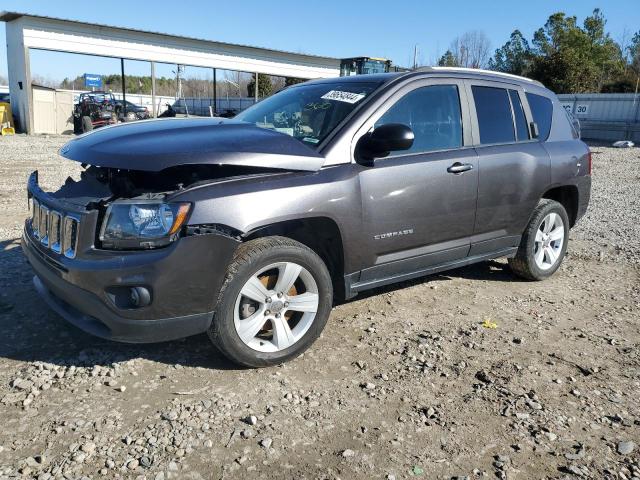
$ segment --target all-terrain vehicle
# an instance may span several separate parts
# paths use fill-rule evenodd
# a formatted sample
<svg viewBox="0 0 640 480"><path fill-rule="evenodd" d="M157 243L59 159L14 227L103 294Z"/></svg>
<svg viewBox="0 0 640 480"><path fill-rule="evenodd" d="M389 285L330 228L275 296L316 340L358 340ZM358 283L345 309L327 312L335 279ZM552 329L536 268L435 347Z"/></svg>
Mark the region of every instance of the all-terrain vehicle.
<svg viewBox="0 0 640 480"><path fill-rule="evenodd" d="M80 180L69 179L58 191L47 193L39 187L37 171L30 176L27 189L33 212L25 224L22 247L36 274L35 287L49 305L68 321L100 337L127 342L154 342L207 332L215 345L232 360L246 366L273 365L291 359L307 349L322 332L334 304L368 289L505 256L514 274L528 280L543 280L558 270L567 250L569 231L586 211L590 195L591 156L555 95L539 83L522 77L476 70L431 68L420 71L344 77L312 81L292 86L231 118L164 119L124 124L78 137L61 148L60 155L86 165Z"/></svg>
<svg viewBox="0 0 640 480"><path fill-rule="evenodd" d="M84 133L98 127L117 123L120 108L113 94L109 92L96 91L94 92L85 92L80 94L78 103L74 107L73 115L74 133Z"/></svg>

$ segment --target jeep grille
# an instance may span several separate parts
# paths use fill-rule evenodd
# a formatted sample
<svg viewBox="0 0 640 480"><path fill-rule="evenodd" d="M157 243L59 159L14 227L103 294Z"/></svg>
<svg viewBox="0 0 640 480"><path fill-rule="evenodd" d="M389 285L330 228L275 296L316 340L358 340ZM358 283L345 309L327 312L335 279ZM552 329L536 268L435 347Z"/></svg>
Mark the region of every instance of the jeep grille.
<svg viewBox="0 0 640 480"><path fill-rule="evenodd" d="M49 208L33 198L33 204L31 220L31 226L34 238L40 241L41 244L56 253L63 254L69 258L75 258L77 251L79 226L80 220L77 216L56 211Z"/></svg>

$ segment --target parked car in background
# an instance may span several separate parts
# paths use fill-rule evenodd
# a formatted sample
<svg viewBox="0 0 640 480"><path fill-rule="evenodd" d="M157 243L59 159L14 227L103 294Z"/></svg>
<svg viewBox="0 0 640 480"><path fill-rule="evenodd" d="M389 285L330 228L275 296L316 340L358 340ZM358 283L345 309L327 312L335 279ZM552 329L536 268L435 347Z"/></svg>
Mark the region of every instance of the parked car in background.
<svg viewBox="0 0 640 480"><path fill-rule="evenodd" d="M216 114L216 116L224 118L232 118L236 116L239 112L239 110L230 108L227 108Z"/></svg>
<svg viewBox="0 0 640 480"><path fill-rule="evenodd" d="M27 187L33 213L26 223L21 247L36 273L35 287L52 308L70 322L100 337L129 342L161 341L207 332L215 345L233 362L255 367L279 364L300 354L316 340L326 324L334 301L350 298L369 289L504 256L515 275L528 280L543 280L558 270L567 250L569 231L585 213L591 194L591 153L581 141L555 95L539 83L521 77L478 70L431 68L419 71L355 76L310 81L291 87L252 106L233 119L195 118L132 123L96 131L68 142L59 153L86 166L79 180L69 180L55 193L41 190L36 171L30 176Z"/></svg>
<svg viewBox="0 0 640 480"><path fill-rule="evenodd" d="M80 94L78 102L74 107L73 115L74 129L74 133L83 133L105 125L113 124L117 123L119 111L119 107L114 96L111 92L96 91L94 92L85 92Z"/></svg>
<svg viewBox="0 0 640 480"><path fill-rule="evenodd" d="M131 121L147 119L151 117L150 113L147 107L135 104L129 101L116 100L116 104L118 107L118 119L121 121ZM124 108L126 103L126 109Z"/></svg>

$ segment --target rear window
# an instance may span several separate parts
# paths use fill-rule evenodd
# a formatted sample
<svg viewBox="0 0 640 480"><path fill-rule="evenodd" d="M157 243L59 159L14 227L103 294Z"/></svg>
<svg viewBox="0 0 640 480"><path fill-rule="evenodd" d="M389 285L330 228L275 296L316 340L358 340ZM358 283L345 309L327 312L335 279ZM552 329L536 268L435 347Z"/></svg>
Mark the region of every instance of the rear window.
<svg viewBox="0 0 640 480"><path fill-rule="evenodd" d="M553 106L551 100L546 97L539 95L530 93L526 93L527 98L534 120L538 126L539 134L539 140L546 141L549 136L552 120Z"/></svg>
<svg viewBox="0 0 640 480"><path fill-rule="evenodd" d="M507 143L515 142L515 133L510 100L506 89L480 86L472 86L474 101L479 125L480 139L480 144Z"/></svg>

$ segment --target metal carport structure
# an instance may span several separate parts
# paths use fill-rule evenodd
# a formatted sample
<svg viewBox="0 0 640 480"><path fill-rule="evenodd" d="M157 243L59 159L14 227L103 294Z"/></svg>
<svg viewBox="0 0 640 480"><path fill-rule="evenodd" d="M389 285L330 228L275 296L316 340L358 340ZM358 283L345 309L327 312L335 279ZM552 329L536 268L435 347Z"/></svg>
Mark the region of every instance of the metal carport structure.
<svg viewBox="0 0 640 480"><path fill-rule="evenodd" d="M147 31L13 12L0 12L0 20L6 23L7 55L10 92L12 108L20 130L29 133L33 132L33 105L29 53L30 49L46 50L152 62L152 73L154 62L248 72L262 74L309 79L339 76L339 59L200 39Z"/></svg>

